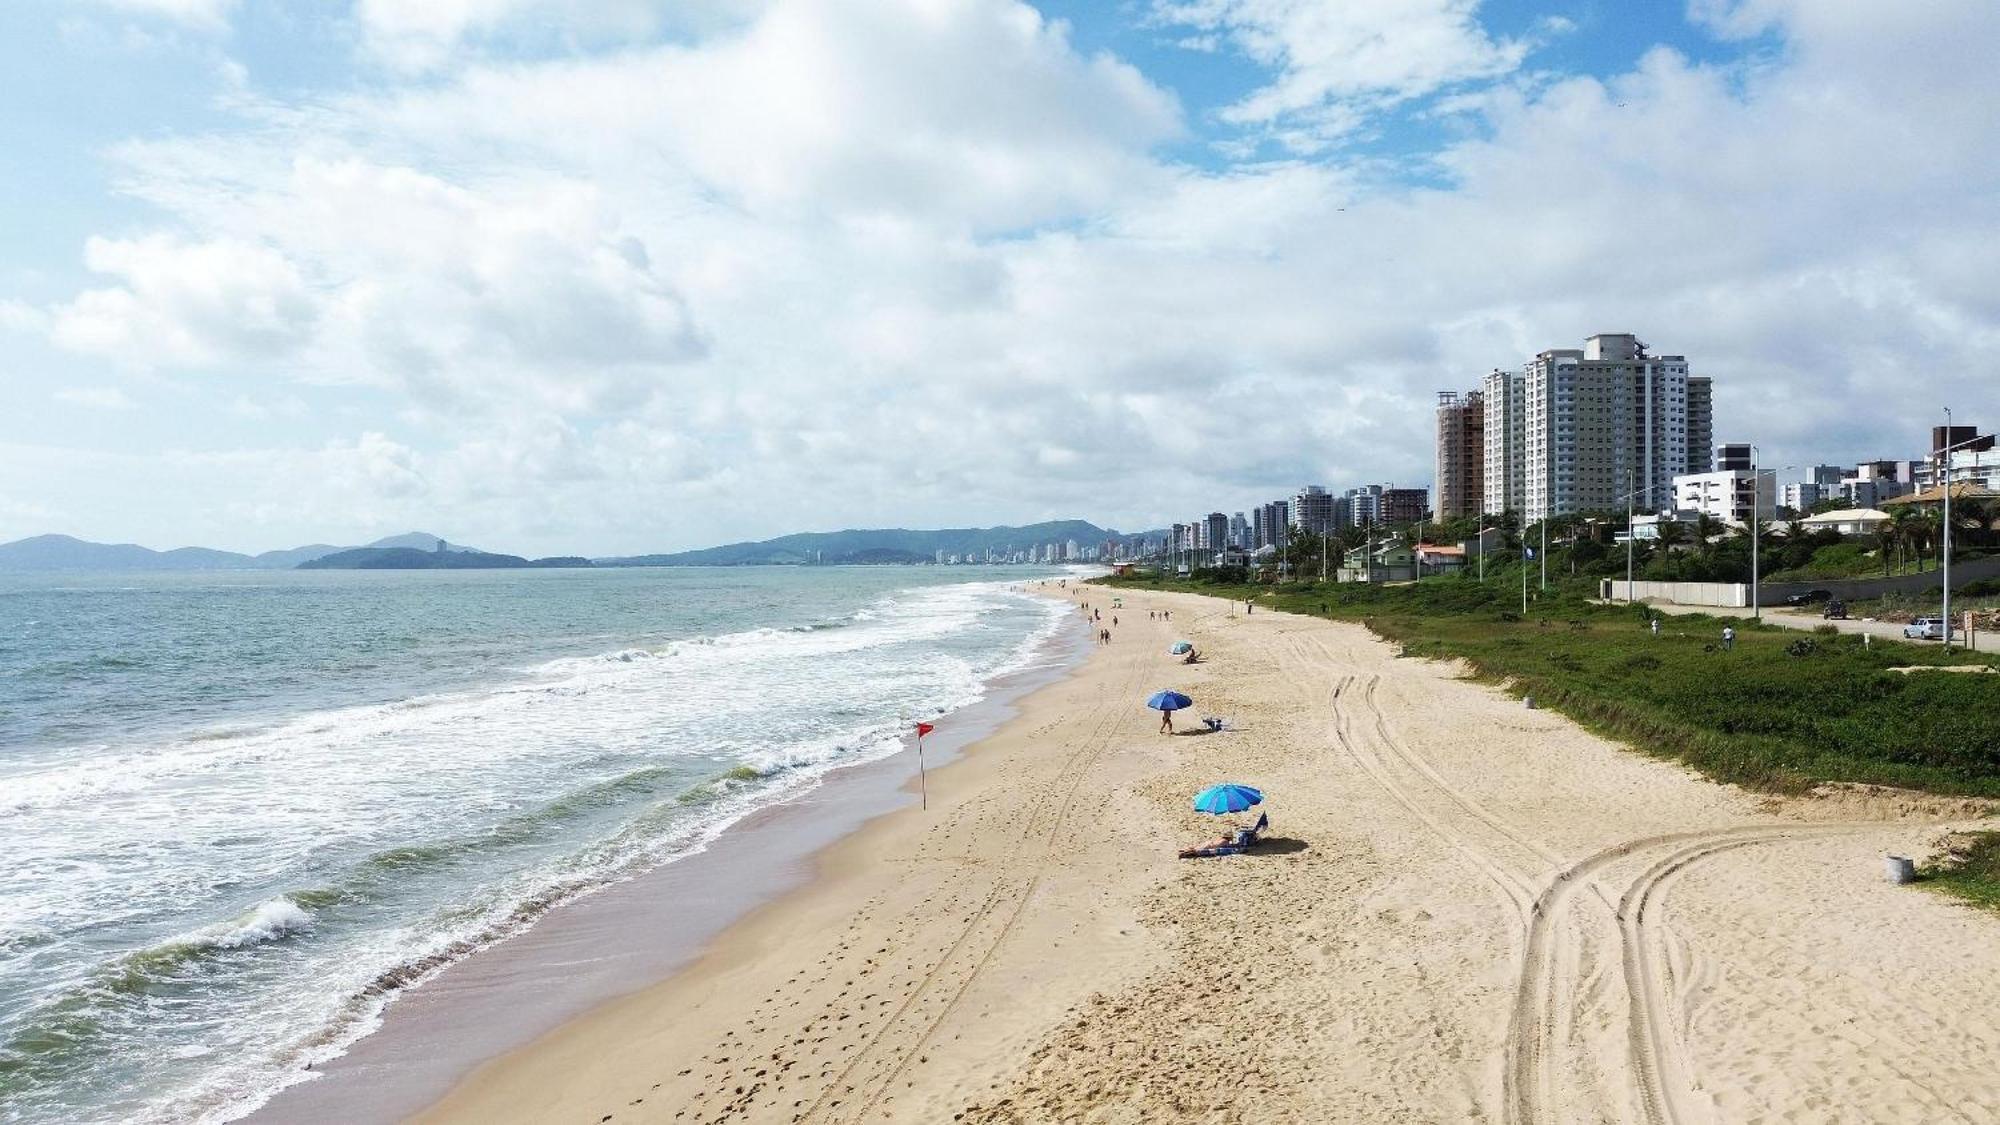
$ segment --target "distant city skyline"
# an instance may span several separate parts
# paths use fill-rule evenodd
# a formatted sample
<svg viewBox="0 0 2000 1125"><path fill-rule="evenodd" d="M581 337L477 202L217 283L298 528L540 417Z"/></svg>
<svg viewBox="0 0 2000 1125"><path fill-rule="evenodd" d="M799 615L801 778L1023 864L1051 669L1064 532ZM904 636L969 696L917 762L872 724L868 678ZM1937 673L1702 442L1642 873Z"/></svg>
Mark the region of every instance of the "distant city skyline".
<svg viewBox="0 0 2000 1125"><path fill-rule="evenodd" d="M1655 5L1519 0L1084 2L864 0L477 0L23 0L0 9L0 435L0 542L43 533L247 551L432 528L527 555L677 550L817 528L1022 524L1068 516L1149 529L1296 496L1301 482L1433 484L1436 395L1601 331L1635 331L1714 378L1717 437L1758 443L1766 464L1842 465L1909 456L1946 405L1989 429L1999 417L2000 262L1984 251L2000 230L2000 77L1990 4L1737 0Z"/></svg>

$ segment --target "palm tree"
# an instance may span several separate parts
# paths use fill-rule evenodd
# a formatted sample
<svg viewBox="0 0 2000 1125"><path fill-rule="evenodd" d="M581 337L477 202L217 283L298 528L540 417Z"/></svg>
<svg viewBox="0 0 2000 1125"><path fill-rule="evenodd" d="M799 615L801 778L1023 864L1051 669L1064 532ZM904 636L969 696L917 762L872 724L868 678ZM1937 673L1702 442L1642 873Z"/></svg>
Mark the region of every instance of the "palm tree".
<svg viewBox="0 0 2000 1125"><path fill-rule="evenodd" d="M1877 552L1882 561L1885 577L1892 573L1891 554L1900 542L1900 535L1893 521L1886 521L1877 525L1874 534Z"/></svg>
<svg viewBox="0 0 2000 1125"><path fill-rule="evenodd" d="M1710 556L1714 549L1712 541L1722 528L1721 522L1704 512L1697 515L1694 531L1698 550L1704 558Z"/></svg>
<svg viewBox="0 0 2000 1125"><path fill-rule="evenodd" d="M1930 512L1915 504L1907 504L1900 507L1893 518L1892 522L1906 559L1913 555L1917 561L1917 568L1921 571L1923 556L1932 540L1936 529L1936 519Z"/></svg>

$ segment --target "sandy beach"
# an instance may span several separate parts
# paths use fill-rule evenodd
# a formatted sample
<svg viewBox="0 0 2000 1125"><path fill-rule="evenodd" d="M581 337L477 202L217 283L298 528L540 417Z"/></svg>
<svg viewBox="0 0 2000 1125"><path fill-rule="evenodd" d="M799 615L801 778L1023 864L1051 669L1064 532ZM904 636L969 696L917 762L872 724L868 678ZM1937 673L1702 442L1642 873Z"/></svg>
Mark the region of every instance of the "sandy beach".
<svg viewBox="0 0 2000 1125"><path fill-rule="evenodd" d="M1852 788L1781 800L1718 785L1611 743L1440 664L1401 659L1364 629L1181 595L1125 593L1112 639L1069 677L1027 695L1014 718L929 780L929 807L884 815L821 853L812 882L727 928L690 967L488 1062L420 1118L432 1122L1613 1122L2000 1121L2000 919L1882 877L1884 853L1925 855L1944 829L1988 814L1982 804ZM1218 829L1188 806L1193 791L1225 779L1263 788L1273 829L1253 855L1184 862L1173 851ZM1231 729L1165 737L1141 701L1163 686L1184 691ZM1165 655L1183 637L1206 657L1190 668ZM1109 590L1084 592L1111 619Z"/></svg>

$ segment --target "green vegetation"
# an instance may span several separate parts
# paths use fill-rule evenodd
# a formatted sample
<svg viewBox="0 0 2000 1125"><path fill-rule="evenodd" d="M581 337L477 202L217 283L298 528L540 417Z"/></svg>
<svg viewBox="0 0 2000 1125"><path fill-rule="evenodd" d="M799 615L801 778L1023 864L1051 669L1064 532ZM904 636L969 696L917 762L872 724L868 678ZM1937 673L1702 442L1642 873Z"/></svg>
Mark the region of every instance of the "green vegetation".
<svg viewBox="0 0 2000 1125"><path fill-rule="evenodd" d="M1919 877L1926 884L1988 909L2000 909L2000 831L1954 833L1941 857L1920 869Z"/></svg>
<svg viewBox="0 0 2000 1125"><path fill-rule="evenodd" d="M1899 666L1995 662L1993 657L1890 642L1864 647L1858 635L1817 636L1734 618L1664 616L1659 637L1649 632L1645 607L1596 605L1586 599L1588 582L1549 591L1521 612L1519 567L1490 567L1487 583L1451 576L1398 585L1326 584L1247 585L1204 571L1190 581L1163 582L1155 576L1099 580L1104 586L1173 589L1257 602L1260 607L1361 622L1414 657L1464 660L1481 676L1648 752L1680 760L1715 778L1767 789L1797 791L1821 781L1865 782L2000 799L2000 676L1892 673ZM1726 624L1737 629L1735 649L1724 652L1719 635Z"/></svg>

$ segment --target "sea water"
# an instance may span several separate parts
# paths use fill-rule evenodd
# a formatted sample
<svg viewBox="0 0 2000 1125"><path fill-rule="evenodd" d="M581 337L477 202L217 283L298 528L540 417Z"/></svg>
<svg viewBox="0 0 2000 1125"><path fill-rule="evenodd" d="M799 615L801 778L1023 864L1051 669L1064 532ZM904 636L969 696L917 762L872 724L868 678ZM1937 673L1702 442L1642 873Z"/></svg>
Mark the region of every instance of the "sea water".
<svg viewBox="0 0 2000 1125"><path fill-rule="evenodd" d="M249 1110L312 1061L332 1056L371 1028L385 1002L438 968L524 927L560 901L698 850L748 811L803 793L825 770L898 752L912 723L977 701L994 678L1035 663L1066 607L1017 589L1049 572L948 567L241 573L150 576L0 576L0 1121L222 1120Z"/></svg>

